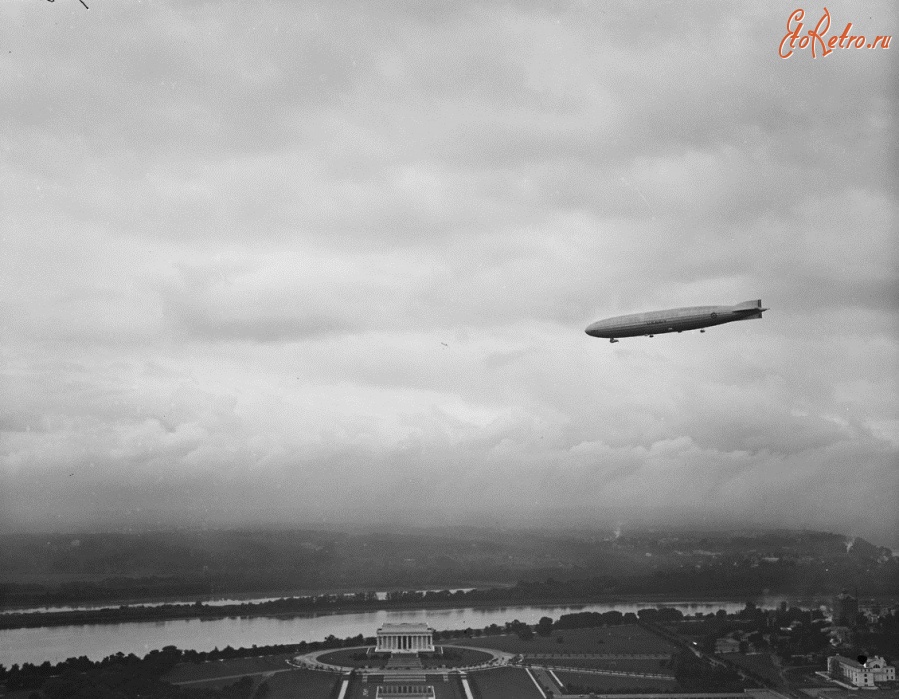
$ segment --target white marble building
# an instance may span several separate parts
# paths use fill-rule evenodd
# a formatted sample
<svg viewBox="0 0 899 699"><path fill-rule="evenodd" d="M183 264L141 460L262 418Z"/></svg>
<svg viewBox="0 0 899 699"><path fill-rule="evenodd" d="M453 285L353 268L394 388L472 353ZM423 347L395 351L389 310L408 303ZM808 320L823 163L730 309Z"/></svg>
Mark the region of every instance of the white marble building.
<svg viewBox="0 0 899 699"><path fill-rule="evenodd" d="M404 623L394 624L386 623L377 630L377 641L376 652L408 653L425 652L434 652L433 637L434 630L423 623Z"/></svg>

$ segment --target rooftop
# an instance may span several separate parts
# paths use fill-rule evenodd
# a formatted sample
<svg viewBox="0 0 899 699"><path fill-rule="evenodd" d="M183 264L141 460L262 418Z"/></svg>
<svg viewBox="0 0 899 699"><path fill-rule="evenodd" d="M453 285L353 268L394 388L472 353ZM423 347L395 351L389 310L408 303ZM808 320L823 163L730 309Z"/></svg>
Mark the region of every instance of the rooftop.
<svg viewBox="0 0 899 699"><path fill-rule="evenodd" d="M858 669L863 669L863 665L856 660L844 656L838 655L834 656L839 663Z"/></svg>
<svg viewBox="0 0 899 699"><path fill-rule="evenodd" d="M864 665L854 659L839 655L835 655L835 659L842 664L858 669L881 669L888 666L883 658L879 656L875 656L869 657Z"/></svg>
<svg viewBox="0 0 899 699"><path fill-rule="evenodd" d="M434 631L424 623L385 623L378 629L378 633L426 633Z"/></svg>

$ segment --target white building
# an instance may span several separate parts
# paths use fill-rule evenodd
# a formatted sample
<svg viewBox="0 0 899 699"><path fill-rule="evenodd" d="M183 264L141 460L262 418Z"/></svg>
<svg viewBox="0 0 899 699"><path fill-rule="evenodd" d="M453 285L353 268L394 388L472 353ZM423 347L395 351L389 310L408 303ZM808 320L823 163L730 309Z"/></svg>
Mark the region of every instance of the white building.
<svg viewBox="0 0 899 699"><path fill-rule="evenodd" d="M736 639L728 637L724 637L716 639L715 644L715 653L719 654L738 653L740 650L740 642Z"/></svg>
<svg viewBox="0 0 899 699"><path fill-rule="evenodd" d="M885 660L881 657L872 657L862 664L856 660L837 655L828 658L828 671L834 679L843 679L858 687L873 687L878 683L896 680L895 668L886 664Z"/></svg>
<svg viewBox="0 0 899 699"><path fill-rule="evenodd" d="M385 684L377 686L376 699L434 699L436 693L432 685L409 685L403 684L395 685Z"/></svg>
<svg viewBox="0 0 899 699"><path fill-rule="evenodd" d="M429 652L434 652L433 637L434 630L423 623L404 623L394 624L386 623L377 630L377 641L376 652L406 653Z"/></svg>

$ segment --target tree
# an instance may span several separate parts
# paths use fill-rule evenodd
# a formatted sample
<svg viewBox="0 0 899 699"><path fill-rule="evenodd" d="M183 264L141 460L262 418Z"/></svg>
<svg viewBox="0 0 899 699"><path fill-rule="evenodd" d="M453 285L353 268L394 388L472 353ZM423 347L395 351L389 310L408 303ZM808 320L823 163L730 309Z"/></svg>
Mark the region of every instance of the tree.
<svg viewBox="0 0 899 699"><path fill-rule="evenodd" d="M553 624L552 618L544 616L539 621L537 625L536 630L537 634L541 636L549 636L552 630Z"/></svg>
<svg viewBox="0 0 899 699"><path fill-rule="evenodd" d="M520 639L526 641L533 639L534 633L530 626L526 624L522 624L517 630L517 634Z"/></svg>

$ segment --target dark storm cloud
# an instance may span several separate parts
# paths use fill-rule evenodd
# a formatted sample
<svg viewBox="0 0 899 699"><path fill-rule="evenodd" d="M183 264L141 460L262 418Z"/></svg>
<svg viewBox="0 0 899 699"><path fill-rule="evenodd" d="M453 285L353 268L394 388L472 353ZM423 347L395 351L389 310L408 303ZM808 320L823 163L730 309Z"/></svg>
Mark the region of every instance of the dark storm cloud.
<svg viewBox="0 0 899 699"><path fill-rule="evenodd" d="M788 525L838 528L895 542L899 407L896 400L896 281L895 62L890 51L842 51L822 59L776 56L787 18L782 5L554 3L205 4L156 2L82 8L76 3L8 4L10 40L0 84L8 98L2 118L0 304L2 363L0 509L9 524L40 521L51 509L59 522L227 522L255 517L263 503L274 519L320 517L351 507L362 519L391 503L443 517L515 514L522 506L578 512L615 507L656 517L727 517ZM601 316L670 306L736 302L759 297L771 308L764 319L694 334L604 345L583 335L583 325ZM835 21L874 34L897 33L893 5L828 4Z"/></svg>

